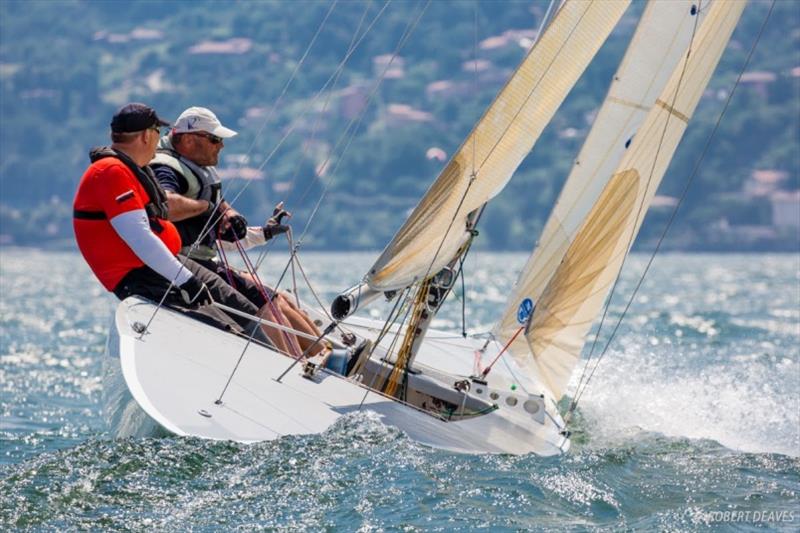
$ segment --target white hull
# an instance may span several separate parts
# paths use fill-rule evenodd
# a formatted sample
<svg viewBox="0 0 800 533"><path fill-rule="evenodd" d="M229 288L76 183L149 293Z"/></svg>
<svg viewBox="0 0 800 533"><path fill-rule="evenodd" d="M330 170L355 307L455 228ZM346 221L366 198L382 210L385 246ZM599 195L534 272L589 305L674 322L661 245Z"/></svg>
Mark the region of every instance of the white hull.
<svg viewBox="0 0 800 533"><path fill-rule="evenodd" d="M175 435L244 442L272 440L287 435L322 433L342 416L364 408L376 412L385 424L398 427L419 443L456 452L554 455L568 450L569 440L560 433L564 425L552 402L531 389L536 385L511 378L512 367L497 363L486 386L473 382L468 400L474 405L493 405L487 413L450 420L370 390L353 377L349 379L326 370L318 370L312 379L304 378L300 363L279 382L275 381L293 361L285 356L251 342L220 402L217 402L247 343L245 339L225 333L167 309L160 309L143 338L133 330L134 323L147 324L155 308L151 303L131 297L119 305L108 351L118 359L128 390L146 416L117 398L114 430L118 436L140 435L158 426ZM432 330L428 335L416 360L419 370L415 383L445 384L443 398L465 397L451 386L471 374L477 340L453 338ZM362 319L353 319L346 326L359 336L374 339L379 323ZM372 368L378 368L384 351L380 345L373 356Z"/></svg>

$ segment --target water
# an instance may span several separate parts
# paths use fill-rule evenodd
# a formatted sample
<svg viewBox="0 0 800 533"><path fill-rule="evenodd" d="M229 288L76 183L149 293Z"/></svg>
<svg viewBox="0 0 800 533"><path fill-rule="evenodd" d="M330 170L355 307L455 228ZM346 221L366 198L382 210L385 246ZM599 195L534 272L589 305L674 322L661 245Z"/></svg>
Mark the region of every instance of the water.
<svg viewBox="0 0 800 533"><path fill-rule="evenodd" d="M0 342L0 530L124 529L142 531L292 530L403 531L596 529L699 530L722 528L797 530L800 520L800 269L798 256L660 255L579 404L571 453L555 458L456 455L422 447L367 412L347 416L323 435L292 437L250 446L185 438L110 440L101 412L101 370L105 336L115 300L103 292L77 254L3 249L0 253L2 338ZM473 254L468 261L466 327L473 332L486 331L498 314L506 292L525 258L520 254ZM306 254L302 263L325 301L365 271L373 255ZM435 326L461 331L461 302L454 297ZM629 295L647 257L633 256L618 288ZM612 325L624 308L625 298L614 299L609 315ZM263 271L278 271L281 258L274 256ZM611 328L604 328L597 347L602 348Z"/></svg>

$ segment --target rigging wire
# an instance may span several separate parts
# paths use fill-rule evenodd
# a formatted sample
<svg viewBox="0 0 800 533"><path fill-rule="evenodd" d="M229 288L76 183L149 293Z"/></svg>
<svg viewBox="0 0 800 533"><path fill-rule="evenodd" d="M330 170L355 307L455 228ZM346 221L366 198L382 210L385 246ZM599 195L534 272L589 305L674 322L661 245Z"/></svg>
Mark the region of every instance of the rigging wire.
<svg viewBox="0 0 800 533"><path fill-rule="evenodd" d="M754 42L730 92L727 97L725 103L694 167L682 190L680 197L667 222L646 265L644 270L627 302L625 307L610 336L585 382L580 390L576 390L576 397L571 403L568 414L574 411L581 397L586 390L588 385L615 336L657 254L665 237L676 217L678 211L688 192L689 187L695 178L713 140L735 92L759 42L775 5L775 0L771 1L770 7L764 19Z"/></svg>
<svg viewBox="0 0 800 533"><path fill-rule="evenodd" d="M379 77L374 84L366 103L357 116L352 119L345 130L340 136L336 144L321 165L326 167L332 155L347 138L347 142L341 152L334 168L325 182L322 192L308 220L300 237L295 243L290 253L290 262L297 253L329 189L332 179L351 143L369 105L383 81L392 63L406 43L432 0L427 0L420 12L409 22L390 59ZM283 280L289 264L283 271L274 287L278 288ZM381 12L386 8L387 2ZM362 35L360 42L364 36Z"/></svg>
<svg viewBox="0 0 800 533"><path fill-rule="evenodd" d="M344 70L340 70L337 74L327 94L320 113L318 115L312 130L310 142L304 144L302 153L297 162L292 178L290 187L286 194L286 200L288 201L294 191L294 187L301 167L302 162L308 153L311 144L316 137L324 114L327 110L335 88ZM368 12L372 4L372 0L367 1L364 11L348 47L347 54L354 48L358 35L365 20ZM298 201L299 204L304 200L311 187L310 182Z"/></svg>
<svg viewBox="0 0 800 533"><path fill-rule="evenodd" d="M334 72L315 95L313 99L305 105L303 110L295 120L293 120L290 126L266 158L256 169L262 170L271 160L283 144L294 131L300 122L332 82L339 70L343 69L346 63L373 27L379 18L391 2L390 0L383 7L376 17L358 40L355 47L346 55L339 64ZM240 197L249 186L252 180L248 180L229 203L231 206Z"/></svg>
<svg viewBox="0 0 800 533"><path fill-rule="evenodd" d="M396 47L378 79L373 85L372 89L367 99L367 103L360 111L357 117L350 121L347 127L328 156L322 164L323 168L327 165L332 155L349 135L349 137L334 167L325 183L323 190L311 213L298 242L302 242L306 235L331 185L332 178L335 174L359 127L364 117L369 104L375 96L392 64L408 40L430 4L431 0L426 0L425 4L416 16L407 26Z"/></svg>
<svg viewBox="0 0 800 533"><path fill-rule="evenodd" d="M334 73L333 81L330 88L327 92L325 100L323 104L322 110L318 115L313 127L310 141L303 144L303 149L301 154L298 158L293 175L290 181L290 186L285 196L283 201L287 203L294 190L301 166L307 155L311 145L315 139L324 114L328 107L334 91L341 75L345 71L342 69L337 69ZM358 37L370 8L372 4L372 0L370 0L366 5L358 24L345 53L345 57L351 54L359 42ZM265 246L261 251L256 261L256 267L258 268L266 258L269 250L269 246ZM378 13L373 21L366 30L365 34L370 30L372 26L383 13L383 8ZM312 183L310 183L298 202L302 202L306 194L310 189ZM290 241L289 246L290 252L293 246ZM384 10L388 4L388 3L384 5Z"/></svg>
<svg viewBox="0 0 800 533"><path fill-rule="evenodd" d="M334 0L330 6L326 14L309 43L300 59L295 66L287 82L285 83L281 92L262 123L245 155L245 159L250 155L266 126L272 118L280 103L287 92L289 87L294 80L300 69L303 65L321 32L337 5L339 0Z"/></svg>

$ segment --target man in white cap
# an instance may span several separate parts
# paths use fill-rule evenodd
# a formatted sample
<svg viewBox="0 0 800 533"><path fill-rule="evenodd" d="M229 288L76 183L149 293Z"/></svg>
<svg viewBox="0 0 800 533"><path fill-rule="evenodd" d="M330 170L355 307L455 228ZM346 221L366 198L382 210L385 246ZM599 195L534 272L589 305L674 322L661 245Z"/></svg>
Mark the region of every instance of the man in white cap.
<svg viewBox="0 0 800 533"><path fill-rule="evenodd" d="M157 152L150 165L166 193L169 206L169 219L175 223L182 240L181 252L226 280L238 291L259 308L259 314L269 320L278 321L285 317L293 328L315 336L319 336L319 330L309 318L292 304L291 300L260 285L248 274L229 268L217 260L217 240L221 243L239 241L246 248L263 244L272 237L287 232L289 227L281 224L282 217L288 215L279 204L264 227L248 227L246 219L233 209L223 198L220 181L215 168L225 141L238 133L224 126L211 110L201 107L190 107L179 116L170 132L161 138ZM311 341L283 333L273 328L265 327L265 331L276 346L286 353L292 353L290 346L296 342L303 351L311 345ZM321 344L311 348L311 355L324 348Z"/></svg>

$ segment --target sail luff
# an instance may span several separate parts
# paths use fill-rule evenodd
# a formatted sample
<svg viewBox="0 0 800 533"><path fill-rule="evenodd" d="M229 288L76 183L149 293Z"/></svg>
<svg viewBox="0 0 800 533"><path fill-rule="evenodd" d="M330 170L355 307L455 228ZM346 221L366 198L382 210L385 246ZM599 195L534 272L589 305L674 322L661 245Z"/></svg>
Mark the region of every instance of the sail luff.
<svg viewBox="0 0 800 533"><path fill-rule="evenodd" d="M656 100L610 180L603 180L603 189L589 212L569 240L561 259L539 293L531 322L526 334L528 356L520 358L544 377L555 397L562 395L581 352L586 334L601 308L640 227L646 212L705 88L719 60L745 5L745 0L715 1L708 10L692 43L691 54L674 69L663 91ZM610 254L592 252L598 245Z"/></svg>
<svg viewBox="0 0 800 533"><path fill-rule="evenodd" d="M630 0L601 0L583 1L567 0L506 85L384 251L367 276L367 282L372 289L385 291L405 287L427 275L433 274L450 261L468 238L467 216L494 196L503 188L538 138L542 131L628 6Z"/></svg>

